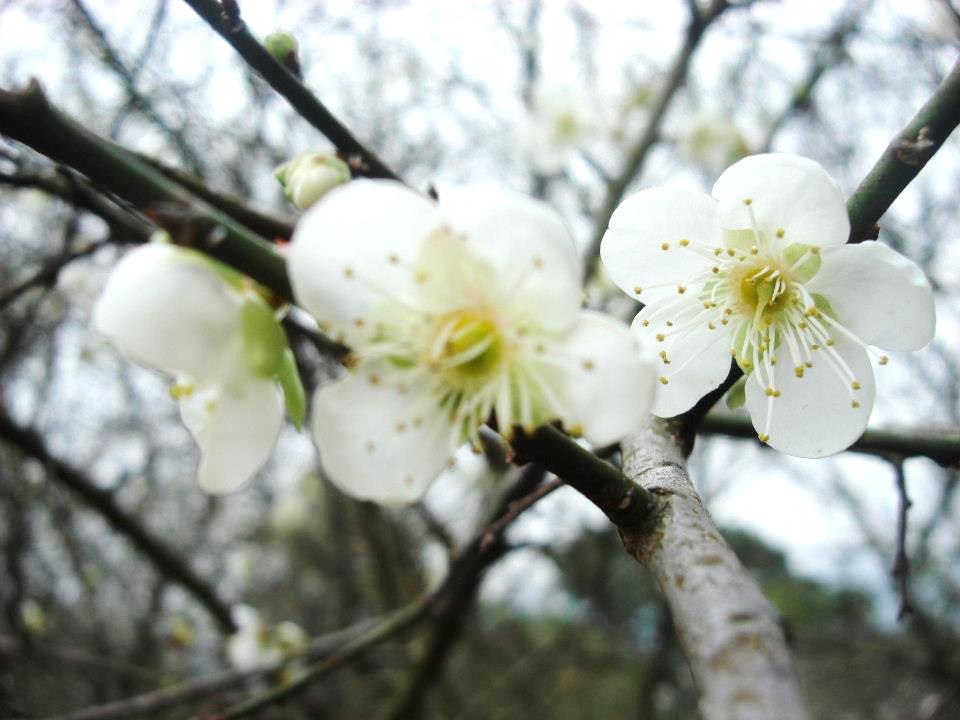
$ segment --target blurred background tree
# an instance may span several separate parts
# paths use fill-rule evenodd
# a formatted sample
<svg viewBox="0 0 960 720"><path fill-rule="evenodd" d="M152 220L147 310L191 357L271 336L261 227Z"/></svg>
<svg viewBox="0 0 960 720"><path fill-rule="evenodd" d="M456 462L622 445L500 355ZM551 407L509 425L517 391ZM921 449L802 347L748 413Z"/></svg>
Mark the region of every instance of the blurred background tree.
<svg viewBox="0 0 960 720"><path fill-rule="evenodd" d="M108 202L82 178L5 139L0 154L0 717L47 717L191 682L197 691L151 713L168 718L210 714L283 678L236 676L223 650L233 604L251 604L267 626L289 619L304 627L318 656L441 583L448 568L458 567L445 604L418 629L391 640L294 700L260 712L263 718L549 717L686 718L695 714L696 698L665 604L595 509L566 487L550 494L489 543L478 543L509 487L525 487L502 458L465 455L418 507L383 509L344 497L322 478L308 436L287 429L271 463L250 487L224 499L204 496L194 484L195 450L160 377L125 363L88 330L90 305L125 244L144 239L146 220ZM769 150L800 153L823 164L848 193L949 70L960 47L958 11L948 0L901 3L894 0L622 3L551 0L451 3L426 1L294 2L243 2L242 18L254 34L295 31L304 80L359 138L417 187L491 180L544 198L562 213L587 257L623 192L671 181L707 190L719 172L744 154ZM738 437L747 420L722 414L709 418L692 460L692 475L727 538L781 613L815 717L948 719L960 715L960 515L957 467L915 452L849 453L823 462L789 459ZM271 175L276 164L326 143L181 2L0 1L0 85L9 89L39 77L52 100L100 133L290 223L297 219ZM923 265L938 295L938 332L922 353L894 356L881 378L871 427L960 445L960 241L957 236L960 146L953 137L887 215L879 238ZM319 383L334 371L306 334L292 335L307 384ZM628 317L631 303L598 274L588 282L588 303ZM902 544L897 540L902 485L912 502ZM910 561L909 583L889 571L903 547Z"/></svg>

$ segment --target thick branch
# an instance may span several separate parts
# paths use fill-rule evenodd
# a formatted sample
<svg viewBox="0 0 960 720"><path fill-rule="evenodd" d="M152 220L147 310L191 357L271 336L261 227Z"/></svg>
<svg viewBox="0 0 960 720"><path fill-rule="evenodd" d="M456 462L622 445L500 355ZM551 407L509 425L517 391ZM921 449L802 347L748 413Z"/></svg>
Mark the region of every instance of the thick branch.
<svg viewBox="0 0 960 720"><path fill-rule="evenodd" d="M847 207L851 223L850 242L857 242L877 236L873 229L890 206L936 152L960 122L960 60L959 60L931 97L890 144L848 201Z"/></svg>
<svg viewBox="0 0 960 720"><path fill-rule="evenodd" d="M51 477L74 493L108 522L114 530L126 537L155 567L163 575L181 586L208 610L225 633L234 633L236 629L228 605L219 598L214 590L180 557L167 545L118 504L111 493L99 488L81 472L53 456L49 451L42 437L34 430L20 427L0 408L0 436L17 448L49 468Z"/></svg>
<svg viewBox="0 0 960 720"><path fill-rule="evenodd" d="M847 450L886 457L926 457L945 467L960 464L960 429L955 428L941 432L906 430L868 430ZM703 421L697 432L705 434L717 434L733 437L757 440L757 433L748 419L737 416L710 414Z"/></svg>
<svg viewBox="0 0 960 720"><path fill-rule="evenodd" d="M648 154L658 140L662 123L673 97L684 84L692 57L709 25L729 7L727 0L713 0L703 12L692 12L684 42L663 84L663 88L652 107L643 131L629 153L620 174L609 183L602 208L594 217L594 231L585 257L584 270L584 283L590 278L599 255L600 245L611 216L623 197L627 188L640 172Z"/></svg>
<svg viewBox="0 0 960 720"><path fill-rule="evenodd" d="M623 442L624 470L635 482L658 499L657 525L652 533L637 534L621 529L621 537L628 552L652 571L666 599L698 690L702 720L803 720L808 717L797 677L776 612L717 530L689 478L681 448L668 422L652 418Z"/></svg>
<svg viewBox="0 0 960 720"><path fill-rule="evenodd" d="M186 0L196 13L231 45L249 66L259 74L275 90L305 119L331 141L338 151L346 160L355 174L369 177L386 178L402 181L383 161L361 143L319 100L300 80L270 54L266 49L248 30L240 18L225 11L223 6L215 0Z"/></svg>

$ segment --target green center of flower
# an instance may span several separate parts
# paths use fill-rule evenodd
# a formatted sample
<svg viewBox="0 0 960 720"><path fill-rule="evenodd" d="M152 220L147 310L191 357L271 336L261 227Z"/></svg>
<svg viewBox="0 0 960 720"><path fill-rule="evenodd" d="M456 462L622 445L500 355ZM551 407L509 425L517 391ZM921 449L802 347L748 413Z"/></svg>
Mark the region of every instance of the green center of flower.
<svg viewBox="0 0 960 720"><path fill-rule="evenodd" d="M580 131L580 124L576 116L571 112L563 112L556 117L554 127L554 133L557 140L564 141L568 141L574 139Z"/></svg>
<svg viewBox="0 0 960 720"><path fill-rule="evenodd" d="M455 387L462 388L484 383L492 377L499 367L503 352L503 344L499 328L492 318L486 314L472 309L459 311L442 316L437 322L434 340L431 346L429 359L431 366L443 372L448 382Z"/></svg>
<svg viewBox="0 0 960 720"><path fill-rule="evenodd" d="M792 281L788 270L775 265L761 261L754 263L743 263L736 267L731 274L730 283L733 293L738 295L737 311L752 318L754 324L761 330L777 323L788 309L791 301L791 287Z"/></svg>

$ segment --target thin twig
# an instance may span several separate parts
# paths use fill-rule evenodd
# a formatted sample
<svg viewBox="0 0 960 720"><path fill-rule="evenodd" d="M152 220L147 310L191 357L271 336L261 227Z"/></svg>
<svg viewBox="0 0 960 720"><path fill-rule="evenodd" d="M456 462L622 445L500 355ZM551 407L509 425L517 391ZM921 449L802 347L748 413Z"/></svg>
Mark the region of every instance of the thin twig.
<svg viewBox="0 0 960 720"><path fill-rule="evenodd" d="M266 49L248 30L236 11L225 12L224 7L215 0L185 0L202 19L231 45L248 65L259 74L275 90L306 120L330 140L346 161L355 175L380 178L387 178L403 182L401 177L385 164L376 154L361 143L322 103L305 85L280 62L273 57Z"/></svg>
<svg viewBox="0 0 960 720"><path fill-rule="evenodd" d="M483 534L480 546L481 553L487 550L508 525L520 514L540 500L563 486L564 482L559 478L554 479L540 485L526 495L510 503L505 513L498 519L490 524Z"/></svg>
<svg viewBox="0 0 960 720"><path fill-rule="evenodd" d="M847 451L886 457L894 455L906 458L913 457L926 457L945 467L956 466L960 461L960 428L949 428L942 430L925 429L921 430L904 429L890 430L867 430ZM739 438L757 440L757 432L746 417L724 415L713 413L705 418L698 429L698 433L722 435Z"/></svg>
<svg viewBox="0 0 960 720"><path fill-rule="evenodd" d="M368 619L354 625L313 639L304 653L293 655L246 670L229 670L186 681L179 684L116 701L49 718L45 720L123 720L159 712L190 703L202 701L214 695L237 687L255 678L273 675L292 663L304 660L314 661L327 656L345 643L376 625Z"/></svg>
<svg viewBox="0 0 960 720"><path fill-rule="evenodd" d="M910 561L906 549L908 511L912 504L908 496L903 462L903 458L898 458L893 462L899 503L898 507L896 552L891 571L899 592L900 602L897 618L901 620L913 611L909 586L910 568Z"/></svg>
<svg viewBox="0 0 960 720"><path fill-rule="evenodd" d="M587 282L593 274L600 251L600 245L611 217L630 184L640 173L648 155L659 138L661 125L672 100L685 81L691 60L707 29L729 6L728 0L713 0L708 7L691 15L683 44L666 77L663 87L651 109L645 126L640 136L629 152L621 172L608 184L602 208L595 214L592 236L585 256L583 282Z"/></svg>
<svg viewBox="0 0 960 720"><path fill-rule="evenodd" d="M113 529L128 539L138 551L152 563L157 571L182 587L208 611L225 633L230 634L237 631L228 604L219 597L214 589L162 540L118 504L112 494L98 487L83 473L52 455L41 435L32 429L21 427L0 407L0 436L22 452L38 461L48 468L50 477L73 492L107 521Z"/></svg>

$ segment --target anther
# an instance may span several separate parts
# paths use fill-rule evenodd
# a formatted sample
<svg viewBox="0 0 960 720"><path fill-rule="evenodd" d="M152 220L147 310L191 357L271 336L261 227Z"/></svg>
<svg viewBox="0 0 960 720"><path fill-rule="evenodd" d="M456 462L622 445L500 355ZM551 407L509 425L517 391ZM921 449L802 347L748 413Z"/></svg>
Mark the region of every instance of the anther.
<svg viewBox="0 0 960 720"><path fill-rule="evenodd" d="M783 238L785 233L784 229L779 227L776 231L776 237L779 238Z"/></svg>
<svg viewBox="0 0 960 720"><path fill-rule="evenodd" d="M859 382L855 380L851 383L851 386L852 390L860 390L861 386Z"/></svg>
<svg viewBox="0 0 960 720"><path fill-rule="evenodd" d="M744 205L749 206L752 204L752 199L750 198L745 198L743 201Z"/></svg>
<svg viewBox="0 0 960 720"><path fill-rule="evenodd" d="M717 274L721 271L720 270L719 266L714 266L712 269L712 273Z"/></svg>
<svg viewBox="0 0 960 720"><path fill-rule="evenodd" d="M861 407L861 406L860 402L856 400L852 400L851 403L851 407L855 409Z"/></svg>
<svg viewBox="0 0 960 720"><path fill-rule="evenodd" d="M879 364L882 365L887 365L889 361L889 357L886 355L881 355L878 360Z"/></svg>
<svg viewBox="0 0 960 720"><path fill-rule="evenodd" d="M367 377L370 384L375 386L380 384L381 381L379 376L375 374L371 374Z"/></svg>
<svg viewBox="0 0 960 720"><path fill-rule="evenodd" d="M761 442L765 443L769 441L769 435L765 433L759 433L758 438Z"/></svg>
<svg viewBox="0 0 960 720"><path fill-rule="evenodd" d="M661 245L661 249L664 251L666 251L670 248L669 243L665 242L664 241Z"/></svg>
<svg viewBox="0 0 960 720"><path fill-rule="evenodd" d="M795 375L797 378L801 378L804 376L805 368L804 366L800 365L801 366L796 366L794 370Z"/></svg>
<svg viewBox="0 0 960 720"><path fill-rule="evenodd" d="M660 376L659 378L659 382L664 385L666 385L670 382L666 376Z"/></svg>
<svg viewBox="0 0 960 720"><path fill-rule="evenodd" d="M352 268L348 266L343 269L343 274L345 278L350 279L354 277L354 272Z"/></svg>
<svg viewBox="0 0 960 720"><path fill-rule="evenodd" d="M391 254L388 258L388 262L395 265L399 263L399 256L396 254Z"/></svg>
<svg viewBox="0 0 960 720"><path fill-rule="evenodd" d="M647 321L646 319L641 321L642 326L647 327L648 327L650 323L648 319Z"/></svg>
<svg viewBox="0 0 960 720"><path fill-rule="evenodd" d="M677 290L679 294L684 294L686 291L686 287L681 285L679 286L678 286Z"/></svg>
<svg viewBox="0 0 960 720"><path fill-rule="evenodd" d="M640 286L635 286L633 290L636 295L641 295L642 291L642 287Z"/></svg>
<svg viewBox="0 0 960 720"><path fill-rule="evenodd" d="M688 239L683 239L679 240L679 246L685 247L689 246L690 242Z"/></svg>
<svg viewBox="0 0 960 720"><path fill-rule="evenodd" d="M594 362L590 359L585 359L581 361L582 368L587 371L592 371L594 368Z"/></svg>
<svg viewBox="0 0 960 720"><path fill-rule="evenodd" d="M663 342L665 339L665 335L661 333L659 333L655 335L656 340L659 342Z"/></svg>

